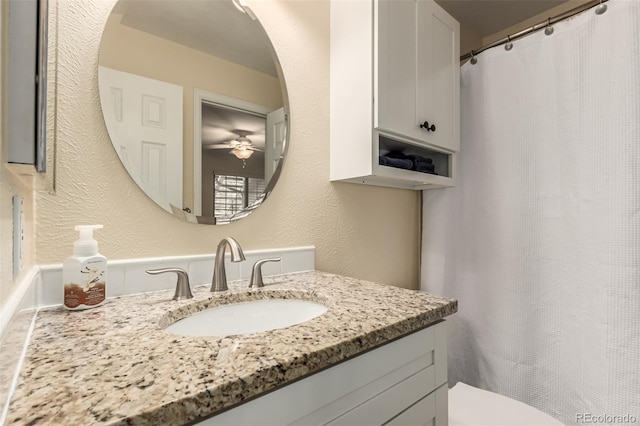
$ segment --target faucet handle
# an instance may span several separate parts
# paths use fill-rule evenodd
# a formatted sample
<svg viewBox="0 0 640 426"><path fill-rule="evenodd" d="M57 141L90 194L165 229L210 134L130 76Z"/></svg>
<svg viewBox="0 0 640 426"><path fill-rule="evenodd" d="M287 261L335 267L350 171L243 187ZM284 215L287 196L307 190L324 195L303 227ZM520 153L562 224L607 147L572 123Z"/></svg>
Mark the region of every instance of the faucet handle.
<svg viewBox="0 0 640 426"><path fill-rule="evenodd" d="M278 258L273 258L263 259L256 262L253 267L251 276L249 284L249 288L255 287L259 288L264 286L262 271L262 264L269 262L277 262L281 260L279 256Z"/></svg>
<svg viewBox="0 0 640 426"><path fill-rule="evenodd" d="M173 272L177 274L177 279L176 288L173 300L178 300L189 299L193 298L189 282L189 278L187 272L180 268L165 268L161 269L146 270L146 273L154 275Z"/></svg>

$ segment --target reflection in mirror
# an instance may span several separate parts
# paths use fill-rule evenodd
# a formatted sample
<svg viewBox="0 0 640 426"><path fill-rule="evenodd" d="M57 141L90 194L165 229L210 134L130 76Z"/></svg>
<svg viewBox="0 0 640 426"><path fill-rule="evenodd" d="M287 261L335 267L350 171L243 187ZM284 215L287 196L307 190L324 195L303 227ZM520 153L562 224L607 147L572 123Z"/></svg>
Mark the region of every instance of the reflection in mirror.
<svg viewBox="0 0 640 426"><path fill-rule="evenodd" d="M288 108L284 80L271 43L258 21L235 7L231 0L119 0L109 16L101 41L98 75L100 98L105 121L112 143L123 165L140 188L161 207L184 220L200 223L228 223L246 216L262 203L274 187L282 167L287 146Z"/></svg>

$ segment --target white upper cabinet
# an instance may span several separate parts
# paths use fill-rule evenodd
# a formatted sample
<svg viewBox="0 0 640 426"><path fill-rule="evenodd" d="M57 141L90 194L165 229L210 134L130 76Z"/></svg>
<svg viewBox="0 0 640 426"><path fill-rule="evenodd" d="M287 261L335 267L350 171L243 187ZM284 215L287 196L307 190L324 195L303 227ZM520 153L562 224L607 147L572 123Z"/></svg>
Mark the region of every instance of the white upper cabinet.
<svg viewBox="0 0 640 426"><path fill-rule="evenodd" d="M454 185L455 154L459 148L459 24L432 0L333 0L331 4L331 179L413 189L433 188ZM412 159L427 159L435 165L435 174L426 173L424 167L409 166L406 161L402 168L382 164L379 156L383 156L390 151L400 152Z"/></svg>
<svg viewBox="0 0 640 426"><path fill-rule="evenodd" d="M375 2L376 34L377 52L374 48L375 67L374 96L378 107L374 108L375 128L401 134L431 144L457 151L459 147L459 102L455 101L459 98L459 24L431 0L382 0Z"/></svg>

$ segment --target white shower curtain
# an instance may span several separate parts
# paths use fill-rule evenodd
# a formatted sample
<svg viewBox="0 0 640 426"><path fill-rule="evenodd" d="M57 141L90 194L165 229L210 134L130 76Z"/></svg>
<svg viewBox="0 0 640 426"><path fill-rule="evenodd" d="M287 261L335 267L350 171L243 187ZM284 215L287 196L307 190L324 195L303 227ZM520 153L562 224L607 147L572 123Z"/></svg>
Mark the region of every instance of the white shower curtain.
<svg viewBox="0 0 640 426"><path fill-rule="evenodd" d="M510 52L499 46L479 55L477 64L466 63L461 69L462 125L457 187L424 192L422 290L459 299L459 312L450 319L449 385L460 381L523 401L569 424L583 424L589 415L617 424L640 423L640 0L610 0L607 13L598 16L591 10L554 25L555 31L548 37L542 31L517 41Z"/></svg>

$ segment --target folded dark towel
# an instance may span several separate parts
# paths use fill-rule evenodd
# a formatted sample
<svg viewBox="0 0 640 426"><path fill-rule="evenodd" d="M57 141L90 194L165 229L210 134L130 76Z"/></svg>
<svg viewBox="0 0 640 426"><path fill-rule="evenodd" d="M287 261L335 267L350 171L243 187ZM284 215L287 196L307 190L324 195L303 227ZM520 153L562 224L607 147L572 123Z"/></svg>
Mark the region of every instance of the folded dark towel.
<svg viewBox="0 0 640 426"><path fill-rule="evenodd" d="M386 154L385 153L385 157L399 159L411 159L412 156L407 155L405 154L401 151L391 151Z"/></svg>
<svg viewBox="0 0 640 426"><path fill-rule="evenodd" d="M415 161L415 170L421 172L432 174L437 174L435 171L435 166L433 163L432 159L428 158L424 158L424 159L417 161Z"/></svg>
<svg viewBox="0 0 640 426"><path fill-rule="evenodd" d="M386 156L379 156L379 164L382 165L403 169L412 170L414 165L412 161L408 159L391 158Z"/></svg>
<svg viewBox="0 0 640 426"><path fill-rule="evenodd" d="M379 156L379 164L399 168L437 175L432 159L416 155L409 155L405 154L401 151L391 151L383 156Z"/></svg>

